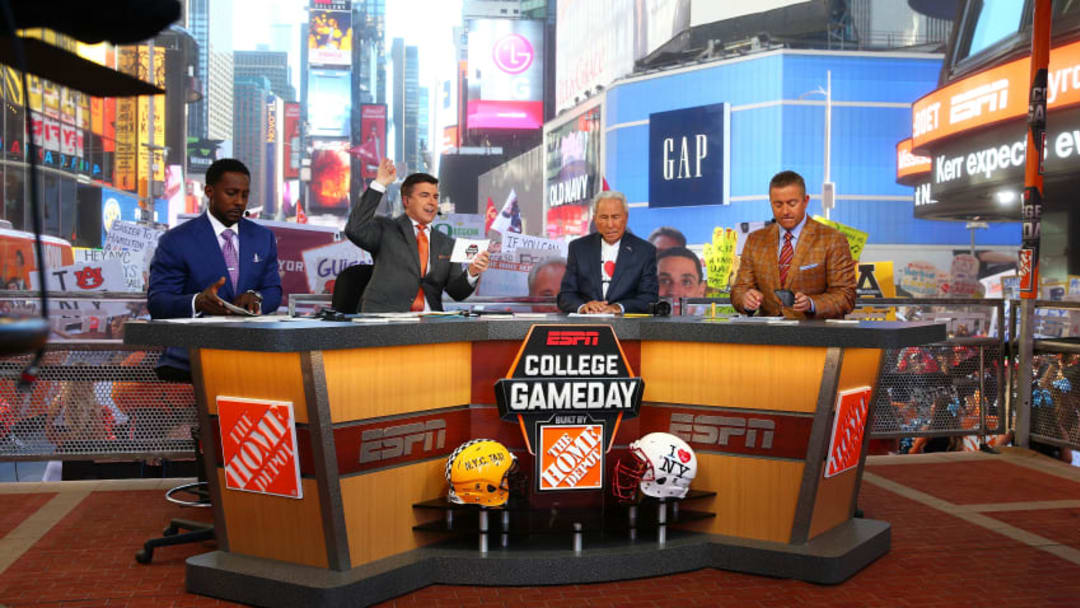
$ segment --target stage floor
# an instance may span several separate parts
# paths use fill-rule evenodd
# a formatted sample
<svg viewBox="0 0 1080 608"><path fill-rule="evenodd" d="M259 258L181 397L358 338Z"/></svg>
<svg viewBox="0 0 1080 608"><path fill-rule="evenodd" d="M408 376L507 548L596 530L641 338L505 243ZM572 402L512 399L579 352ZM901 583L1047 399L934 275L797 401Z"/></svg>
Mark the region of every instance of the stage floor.
<svg viewBox="0 0 1080 608"><path fill-rule="evenodd" d="M478 587L435 585L381 604L385 606L739 606L815 606L992 605L1075 606L1080 586L1080 470L1029 452L1014 449L997 456L973 453L870 457L859 503L866 517L891 523L892 550L842 585L827 586L708 569L668 576L611 583L538 587ZM158 548L151 566L137 565L132 556L147 538L157 536L170 518L209 519L209 510L182 509L163 500L163 489L180 483L180 479L0 484L0 605L64 607L119 606L230 606L234 604L184 592L185 558L213 550L213 543Z"/></svg>

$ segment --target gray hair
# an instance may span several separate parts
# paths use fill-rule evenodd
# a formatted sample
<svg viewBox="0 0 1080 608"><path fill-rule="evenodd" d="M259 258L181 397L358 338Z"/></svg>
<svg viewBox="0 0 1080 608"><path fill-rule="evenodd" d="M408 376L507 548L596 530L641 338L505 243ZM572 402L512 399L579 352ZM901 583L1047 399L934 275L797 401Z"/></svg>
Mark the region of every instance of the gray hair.
<svg viewBox="0 0 1080 608"><path fill-rule="evenodd" d="M618 200L622 205L624 211L628 216L629 210L628 203L625 195L621 192L610 190L605 190L596 194L593 199L592 208L593 216L595 217L599 202L603 200Z"/></svg>

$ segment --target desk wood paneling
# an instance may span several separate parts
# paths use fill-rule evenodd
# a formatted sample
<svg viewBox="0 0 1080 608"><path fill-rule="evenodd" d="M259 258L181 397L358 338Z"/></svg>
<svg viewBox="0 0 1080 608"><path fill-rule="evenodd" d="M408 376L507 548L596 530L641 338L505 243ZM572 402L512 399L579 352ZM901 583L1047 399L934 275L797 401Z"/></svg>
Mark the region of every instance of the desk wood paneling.
<svg viewBox="0 0 1080 608"><path fill-rule="evenodd" d="M300 500L225 489L223 476L219 468L218 482L222 498L231 552L293 563L326 568L328 563L319 495L315 479L302 479L304 497Z"/></svg>
<svg viewBox="0 0 1080 608"><path fill-rule="evenodd" d="M296 423L308 423L308 416L299 353L285 353L200 349L206 403L211 415L217 415L216 397L220 395L257 399L268 399L293 402Z"/></svg>
<svg viewBox="0 0 1080 608"><path fill-rule="evenodd" d="M641 375L646 379L644 400L654 402L805 412L814 412L825 358L825 348L684 342L646 342L641 343Z"/></svg>
<svg viewBox="0 0 1080 608"><path fill-rule="evenodd" d="M332 423L387 416L467 404L470 400L471 382L471 344L466 342L333 350L322 351Z"/></svg>

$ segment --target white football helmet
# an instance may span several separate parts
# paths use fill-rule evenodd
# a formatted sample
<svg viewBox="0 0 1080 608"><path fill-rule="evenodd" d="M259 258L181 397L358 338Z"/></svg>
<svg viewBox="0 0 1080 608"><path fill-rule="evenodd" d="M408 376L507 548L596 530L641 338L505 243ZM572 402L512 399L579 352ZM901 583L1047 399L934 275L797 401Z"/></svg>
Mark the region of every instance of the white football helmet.
<svg viewBox="0 0 1080 608"><path fill-rule="evenodd" d="M638 462L636 467L623 467L623 472L641 470L639 486L643 494L657 498L681 498L685 497L697 472L697 459L693 449L684 441L673 434L662 432L652 432L629 444L630 454Z"/></svg>

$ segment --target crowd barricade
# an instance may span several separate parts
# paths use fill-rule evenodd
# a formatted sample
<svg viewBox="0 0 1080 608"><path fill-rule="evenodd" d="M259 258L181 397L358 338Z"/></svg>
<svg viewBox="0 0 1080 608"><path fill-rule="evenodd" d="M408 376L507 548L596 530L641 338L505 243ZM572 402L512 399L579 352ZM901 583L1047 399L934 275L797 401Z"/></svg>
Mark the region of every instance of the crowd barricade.
<svg viewBox="0 0 1080 608"><path fill-rule="evenodd" d="M1032 440L1059 447L1080 450L1080 302L1039 301L1034 304L1032 374L1030 435ZM1011 354L1019 351L1016 345L1012 345ZM1013 318L1012 327L1019 327Z"/></svg>
<svg viewBox="0 0 1080 608"><path fill-rule="evenodd" d="M36 381L24 390L17 385L21 373L33 357L29 354L0 358L0 460L70 460L192 458L196 447L191 432L198 422L192 385L160 382L154 371L162 349L125 346L122 342L123 322L146 317L145 295L127 293L82 293L54 292L50 294L50 321L52 333L41 361ZM17 314L38 314L37 292L0 291L0 309Z"/></svg>
<svg viewBox="0 0 1080 608"><path fill-rule="evenodd" d="M1009 396L1005 337L1006 301L995 299L862 298L856 301L855 313L848 318L888 320L945 322L949 336L946 341L885 351L878 386L872 406L871 438L899 440L895 449L903 452L924 450L928 439L941 438L939 449L976 450L985 442L1003 441L1011 423L1008 414ZM675 311L686 314L719 312L730 306L729 298L681 298L673 303Z"/></svg>

